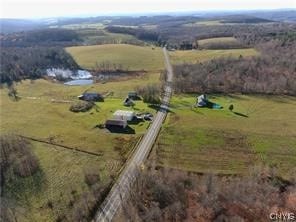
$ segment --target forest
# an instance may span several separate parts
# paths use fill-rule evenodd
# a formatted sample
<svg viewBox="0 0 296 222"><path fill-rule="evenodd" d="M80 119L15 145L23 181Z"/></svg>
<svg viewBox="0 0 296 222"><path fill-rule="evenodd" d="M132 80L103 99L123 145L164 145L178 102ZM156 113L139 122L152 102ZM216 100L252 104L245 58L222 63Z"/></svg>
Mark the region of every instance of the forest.
<svg viewBox="0 0 296 222"><path fill-rule="evenodd" d="M184 93L248 93L271 94L279 94L296 95L296 41L295 39L296 33L289 33L284 34L273 37L269 40L264 36L260 38L257 36L241 37L242 41L248 44L256 39L256 49L260 52L260 56L247 58L221 58L201 63L191 64L182 64L174 67L175 75L175 90Z"/></svg>
<svg viewBox="0 0 296 222"><path fill-rule="evenodd" d="M1 50L1 56L0 83L7 83L8 85L13 83L13 81L20 81L24 79L34 79L41 78L45 73L45 69L54 67L57 68L62 68L77 69L78 66L71 56L62 48L58 47L41 47L38 46L34 47L3 47Z"/></svg>
<svg viewBox="0 0 296 222"><path fill-rule="evenodd" d="M3 35L1 35L1 42L2 46L1 50L0 79L0 83L6 83L10 84L14 81L19 81L26 78L33 79L41 78L44 74L47 68L63 68L76 69L79 67L72 58L63 48L65 46L79 44L80 39L77 33L71 30L57 29L44 29Z"/></svg>
<svg viewBox="0 0 296 222"><path fill-rule="evenodd" d="M231 44L222 47L225 49L230 48L236 48L240 47L253 46L259 42L269 40L280 36L287 37L287 33L296 31L296 25L292 23L266 23L270 20L266 20L253 17L239 16L229 16L227 17L219 17L214 19L221 19L221 25L210 25L212 26L205 25L191 26L193 20L202 22L202 19L194 17L185 17L185 20L168 18L159 21L159 23L154 22L151 22L152 26L155 23L158 25L155 29L149 30L142 27L141 18L136 23L135 19L127 18L119 23L113 22L105 28L108 32L126 34L132 35L143 41L148 41L160 46L166 45L170 48L185 50L198 49L202 49L197 45L197 40L220 37L234 37L241 41L236 45ZM138 27L132 27L118 26L118 24L127 25L133 25L141 23ZM215 50L216 47L210 48Z"/></svg>
<svg viewBox="0 0 296 222"><path fill-rule="evenodd" d="M258 167L250 168L249 176L237 177L218 176L211 174L196 175L172 169L146 170L137 181L134 186L134 190L128 203L123 206L122 212L119 216L124 219L135 218L139 221L262 221L264 215L268 216L272 211L272 209L280 209L286 212L292 212L295 207L295 199L292 192L296 190L295 181L288 181L280 177L275 169L268 167Z"/></svg>
<svg viewBox="0 0 296 222"><path fill-rule="evenodd" d="M9 34L4 35L0 35L0 39L1 41L2 47L29 47L37 45L40 46L62 46L77 45L82 41L79 36L75 31L66 29L50 28L40 29Z"/></svg>

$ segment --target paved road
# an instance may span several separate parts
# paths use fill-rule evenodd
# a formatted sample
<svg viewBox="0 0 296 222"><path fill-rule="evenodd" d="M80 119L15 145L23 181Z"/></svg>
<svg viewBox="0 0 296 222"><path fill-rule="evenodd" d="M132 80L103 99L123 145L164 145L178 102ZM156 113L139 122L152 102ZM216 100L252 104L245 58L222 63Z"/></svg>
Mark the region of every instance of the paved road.
<svg viewBox="0 0 296 222"><path fill-rule="evenodd" d="M173 74L172 67L170 63L166 48L163 48L163 50L167 72L167 81L165 86L164 95L162 100L162 104L160 109L157 113L151 125L141 141L138 146L133 155L130 159L125 168L122 172L117 181L100 207L96 216L95 219L96 222L104 222L111 221L116 212L124 202L125 198L129 194L131 186L139 173L139 169L141 165L147 157L154 144L159 133L163 122L167 114L168 106L171 97L172 91L172 84Z"/></svg>

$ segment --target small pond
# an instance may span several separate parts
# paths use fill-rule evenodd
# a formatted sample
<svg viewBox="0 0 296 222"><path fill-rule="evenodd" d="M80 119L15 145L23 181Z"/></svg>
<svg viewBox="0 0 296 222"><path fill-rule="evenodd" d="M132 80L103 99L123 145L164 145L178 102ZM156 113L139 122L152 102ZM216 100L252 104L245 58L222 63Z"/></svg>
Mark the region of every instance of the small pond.
<svg viewBox="0 0 296 222"><path fill-rule="evenodd" d="M73 80L63 83L66 85L74 86L77 85L88 85L93 84L94 81L93 80L85 79L80 79L78 80Z"/></svg>

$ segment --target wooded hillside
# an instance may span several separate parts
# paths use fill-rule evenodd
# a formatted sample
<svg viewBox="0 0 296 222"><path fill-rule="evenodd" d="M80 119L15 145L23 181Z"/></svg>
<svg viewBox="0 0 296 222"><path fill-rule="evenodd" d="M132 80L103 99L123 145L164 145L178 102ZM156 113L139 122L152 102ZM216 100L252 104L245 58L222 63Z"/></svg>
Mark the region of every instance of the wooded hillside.
<svg viewBox="0 0 296 222"><path fill-rule="evenodd" d="M216 59L203 63L178 65L174 67L175 75L175 89L180 92L211 93L253 93L276 94L283 94L296 95L296 42L293 35L288 34L284 39L284 37L278 38L262 43L257 44L257 48L260 52L260 56L256 57L246 58L241 57L237 59L233 58L226 58ZM287 37L288 35L292 37Z"/></svg>

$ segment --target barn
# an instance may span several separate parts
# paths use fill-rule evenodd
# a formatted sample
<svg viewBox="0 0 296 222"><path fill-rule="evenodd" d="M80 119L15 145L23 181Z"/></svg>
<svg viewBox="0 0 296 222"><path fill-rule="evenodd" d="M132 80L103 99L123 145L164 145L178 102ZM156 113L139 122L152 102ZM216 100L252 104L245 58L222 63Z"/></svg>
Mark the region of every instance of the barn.
<svg viewBox="0 0 296 222"><path fill-rule="evenodd" d="M126 120L114 119L109 119L111 120L107 120L105 123L105 127L108 128L123 128L123 129L127 127L127 122Z"/></svg>

